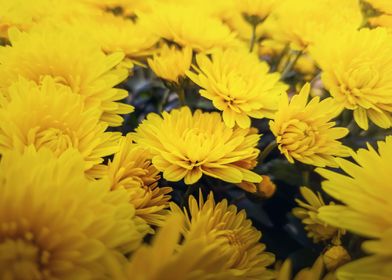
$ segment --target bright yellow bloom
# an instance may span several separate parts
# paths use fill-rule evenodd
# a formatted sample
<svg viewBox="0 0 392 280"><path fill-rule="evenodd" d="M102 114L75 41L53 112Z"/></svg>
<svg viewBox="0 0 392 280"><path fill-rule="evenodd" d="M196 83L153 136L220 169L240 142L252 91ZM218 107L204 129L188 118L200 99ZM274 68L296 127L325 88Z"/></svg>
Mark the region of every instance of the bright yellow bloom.
<svg viewBox="0 0 392 280"><path fill-rule="evenodd" d="M179 181L183 179L186 184L194 184L201 178L203 174L232 183L239 183L243 181L260 182L263 178L248 169L252 166L260 151L256 147L260 137L254 129L227 128L218 113L204 113L198 110L193 114L187 106L178 110L174 110L169 113L165 112L160 116L154 113L149 114L136 130L135 141L149 150L153 154L152 161L157 169L163 172L163 177L169 181Z"/></svg>
<svg viewBox="0 0 392 280"><path fill-rule="evenodd" d="M301 194L305 201L305 202L299 199L295 200L299 207L294 208L292 211L293 215L300 219L305 226L305 229L307 232L308 237L313 239L313 242L317 243L321 241L332 240L332 242L336 244L340 243L340 237L344 232L335 227L329 225L322 221L317 217L319 208L326 205L320 193L315 193L310 189L306 187L301 187L300 190Z"/></svg>
<svg viewBox="0 0 392 280"><path fill-rule="evenodd" d="M117 152L120 133L105 132L108 125L99 121L100 114L99 110L92 108L86 111L82 97L74 93L67 87L57 83L49 76L43 79L41 85L37 85L33 82L21 79L10 86L6 94L11 100L4 99L0 101L0 153L10 150L23 151L25 147L32 145L38 149L45 147L50 149L58 157L69 148L74 148L78 150L84 159L84 170L89 177L98 177L102 176L103 158Z"/></svg>
<svg viewBox="0 0 392 280"><path fill-rule="evenodd" d="M392 16L390 15L380 15L380 16L369 18L369 21L372 26L378 26L388 28L388 31L391 32L392 28Z"/></svg>
<svg viewBox="0 0 392 280"><path fill-rule="evenodd" d="M134 208L129 204L125 191L110 192L106 181L100 180L96 181L86 179L83 172L84 164L78 152L69 149L57 158L46 148L37 152L30 146L23 155L16 151L4 153L0 162L0 279L118 279L114 273L118 273L125 259L122 255L132 252L139 246L146 231L146 224L135 216Z"/></svg>
<svg viewBox="0 0 392 280"><path fill-rule="evenodd" d="M333 273L330 273L324 276L324 271L325 269L322 256L320 256L315 262L312 267L303 269L297 273L293 278L292 275L292 264L290 259L285 260L282 266L280 268L276 280L336 280Z"/></svg>
<svg viewBox="0 0 392 280"><path fill-rule="evenodd" d="M144 22L148 32L152 32L163 39L173 42L183 47L187 46L198 52L209 52L213 49L220 48L227 48L239 45L235 33L231 32L230 28L221 22L220 20L201 10L195 9L191 6L168 4L159 4L157 3L152 13L143 13L139 15L139 20Z"/></svg>
<svg viewBox="0 0 392 280"><path fill-rule="evenodd" d="M128 58L136 58L150 54L153 50L155 45L160 38L146 30L145 26L137 22L107 13L103 13L96 16L86 17L80 17L75 19L71 22L75 32L83 32L90 35L103 50L106 53L123 52Z"/></svg>
<svg viewBox="0 0 392 280"><path fill-rule="evenodd" d="M306 84L297 95L293 96L290 102L285 94L283 97L279 109L275 116L274 120L270 122L270 129L276 137L276 142L281 153L285 155L289 162L294 163L294 159L307 164L318 166L336 166L335 157L341 157L348 156L348 148L344 146L337 140L347 135L349 131L345 128L338 127L334 127L335 123L330 120L338 115L340 111L338 107L334 105L332 98L328 98L321 101L318 96L314 97L308 104L308 100L310 89L310 84Z"/></svg>
<svg viewBox="0 0 392 280"><path fill-rule="evenodd" d="M225 250L230 252L230 258L225 265L226 270L230 270L241 279L274 279L274 274L266 268L274 262L274 255L265 251L265 245L260 242L261 232L254 228L250 220L246 219L246 214L244 210L237 212L237 208L233 205L229 205L226 199L216 203L212 191L205 202L200 191L198 201L191 195L188 202L188 210L184 209L184 213L176 204L171 203L171 208L174 213L182 214L185 220L184 235L185 240L190 240L192 235L198 237L193 232L195 228L198 228L198 223L204 224L203 232L206 235L214 233L218 235L218 240L223 239L225 244L221 245Z"/></svg>
<svg viewBox="0 0 392 280"><path fill-rule="evenodd" d="M128 71L122 68L115 68L122 60L124 56L121 52L109 55L105 55L97 45L85 38L83 34L72 32L68 29L64 30L43 26L33 32L23 33L15 29L11 30L10 37L11 46L0 47L0 87L7 87L20 76L39 83L45 75L51 76L61 83L70 87L72 91L82 96L87 108L98 107L101 111L101 120L113 126L121 125L123 118L117 114L126 114L133 110L132 106L118 102L116 102L128 96L127 90L112 88L128 77Z"/></svg>
<svg viewBox="0 0 392 280"><path fill-rule="evenodd" d="M235 0L235 4L237 9L243 16L247 18L256 17L258 21L259 22L263 21L272 11L274 7L278 4L279 1L275 0Z"/></svg>
<svg viewBox="0 0 392 280"><path fill-rule="evenodd" d="M93 7L97 7L103 11L107 12L111 11L119 14L119 16L130 17L134 17L137 12L142 11L149 11L153 8L151 0L76 0L90 5Z"/></svg>
<svg viewBox="0 0 392 280"><path fill-rule="evenodd" d="M327 193L345 204L337 206L326 206L319 209L319 218L331 225L342 227L357 234L373 239L363 243L363 250L373 255L358 260L344 266L338 270L338 278L343 280L350 279L391 279L392 273L392 218L392 202L391 198L392 192L392 187L390 183L392 150L392 137L388 136L385 142L378 142L378 152L368 145L368 149L361 149L354 155L355 163L342 159L337 160L340 167L347 175L323 169L316 169L327 180L322 183L323 188Z"/></svg>
<svg viewBox="0 0 392 280"><path fill-rule="evenodd" d="M330 247L328 250L327 249L323 255L323 260L326 267L328 271L333 271L337 268L345 264L351 260L351 258L347 251L344 247L340 245Z"/></svg>
<svg viewBox="0 0 392 280"><path fill-rule="evenodd" d="M191 65L192 59L192 49L188 47L184 47L181 51L174 46L169 47L165 44L159 49L158 53L154 54L153 58L148 59L148 64L157 76L168 81L179 84L179 79L185 76Z"/></svg>
<svg viewBox="0 0 392 280"><path fill-rule="evenodd" d="M119 151L114 156L113 160L109 160L107 173L112 190L124 189L128 192L130 204L133 204L136 210L136 215L145 220L149 225L160 225L164 219L167 211L165 210L169 205L170 195L167 194L173 190L169 187L158 187L158 180L160 179L159 172L152 164L148 152L143 148L133 143L129 134L122 138Z"/></svg>
<svg viewBox="0 0 392 280"><path fill-rule="evenodd" d="M392 15L392 2L388 0L365 0L365 2L367 2L373 6L376 9L382 12Z"/></svg>
<svg viewBox="0 0 392 280"><path fill-rule="evenodd" d="M312 55L323 71L322 77L324 85L334 98L337 103L345 107L346 109L353 110L355 122L363 129L368 130L368 118L379 127L386 128L391 127L392 118L391 114L392 110L392 79L389 74L392 68L392 59L390 55L392 48L392 38L384 27L371 30L367 29L363 29L359 31L346 32L339 36L333 35L327 36L316 45L311 51ZM333 43L325 40L333 38L334 37Z"/></svg>
<svg viewBox="0 0 392 280"><path fill-rule="evenodd" d="M8 38L8 30L12 27L16 27L21 30L26 31L31 29L37 23L48 21L65 21L76 16L82 16L84 17L96 14L96 11L84 5L77 0L36 0L32 1L20 0L0 0L0 37Z"/></svg>
<svg viewBox="0 0 392 280"><path fill-rule="evenodd" d="M212 101L214 106L219 110L223 111L223 120L228 127L233 127L236 123L243 128L249 128L251 125L250 117L257 118L272 117L278 107L280 96L285 93L287 87L279 81L280 77L279 73L269 73L269 67L267 63L259 61L257 56L244 51L236 51L230 50L224 51L220 50L213 53L211 59L206 54L200 54L196 56L197 66L195 69L197 73L188 72L188 76L197 84L201 87L200 94L204 97Z"/></svg>
<svg viewBox="0 0 392 280"><path fill-rule="evenodd" d="M285 0L276 8L271 16L276 21L279 31L273 34L276 38L291 44L292 48L298 50L306 50L309 45L313 44L316 40L324 35L326 31L333 33L339 32L342 28L350 29L354 30L360 26L362 22L362 14L358 0L319 0L315 1L311 0ZM335 43L336 39L328 43L331 44Z"/></svg>
<svg viewBox="0 0 392 280"><path fill-rule="evenodd" d="M207 217L202 217L203 220L194 225L191 232L187 234L186 238L182 241L181 236L181 231L184 225L184 220L181 215L171 215L165 224L158 233L151 246L144 246L134 253L130 262L126 269L126 279L139 280L165 280L170 279L193 280L208 280L212 279L221 280L238 280L243 279L234 271L229 268L227 264L230 260L232 251L227 249L227 240L220 237L218 232L204 232L208 222Z"/></svg>

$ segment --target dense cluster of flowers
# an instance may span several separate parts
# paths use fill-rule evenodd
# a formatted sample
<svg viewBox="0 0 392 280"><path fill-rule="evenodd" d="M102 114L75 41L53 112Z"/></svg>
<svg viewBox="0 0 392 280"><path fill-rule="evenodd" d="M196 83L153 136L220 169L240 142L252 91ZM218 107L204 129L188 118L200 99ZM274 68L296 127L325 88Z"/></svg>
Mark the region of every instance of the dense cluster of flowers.
<svg viewBox="0 0 392 280"><path fill-rule="evenodd" d="M0 0L0 279L10 280L67 279L164 280L242 280L278 279L283 280L392 280L392 148L392 15L392 1L384 0Z"/></svg>

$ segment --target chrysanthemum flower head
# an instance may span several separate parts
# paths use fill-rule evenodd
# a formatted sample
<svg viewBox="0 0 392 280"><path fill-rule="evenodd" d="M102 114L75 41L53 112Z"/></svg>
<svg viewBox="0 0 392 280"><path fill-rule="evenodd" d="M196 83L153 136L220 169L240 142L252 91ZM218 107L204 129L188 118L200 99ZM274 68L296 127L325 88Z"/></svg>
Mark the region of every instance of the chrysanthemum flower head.
<svg viewBox="0 0 392 280"><path fill-rule="evenodd" d="M322 184L323 189L330 195L346 205L325 206L319 209L319 218L329 224L343 228L373 240L363 242L363 249L371 255L348 264L339 269L337 275L341 279L389 279L392 274L391 266L392 258L392 218L392 202L390 198L392 194L392 187L390 183L392 150L392 137L388 136L385 141L378 142L378 152L368 144L368 149L360 149L353 155L355 163L342 159L336 159L340 167L346 174L342 174L337 172L324 169L316 169L326 180Z"/></svg>
<svg viewBox="0 0 392 280"><path fill-rule="evenodd" d="M8 30L14 26L20 30L27 31L34 27L38 23L49 21L65 21L76 16L82 16L86 17L95 14L97 12L76 0L36 0L32 1L18 0L0 0L0 37L8 38Z"/></svg>
<svg viewBox="0 0 392 280"><path fill-rule="evenodd" d="M306 84L301 90L299 94L293 96L289 102L287 95L283 95L279 108L274 118L270 123L270 128L276 138L279 150L285 155L289 162L293 163L294 159L307 164L318 166L336 166L335 157L340 157L349 156L349 148L345 147L338 139L342 138L350 132L346 128L334 127L335 123L330 120L334 118L339 114L340 108L334 104L332 98L328 98L321 101L319 97L314 97L308 104L308 100L310 89L310 84Z"/></svg>
<svg viewBox="0 0 392 280"><path fill-rule="evenodd" d="M278 4L279 1L275 0L236 0L235 2L236 6L235 6L238 10L247 20L251 20L257 18L258 22L252 23L250 24L256 24L263 21L272 11L274 7Z"/></svg>
<svg viewBox="0 0 392 280"><path fill-rule="evenodd" d="M186 184L192 184L197 182L203 174L229 182L238 183L243 181L258 182L262 180L261 176L249 170L249 166L252 166L260 151L256 148L260 136L254 129L228 128L218 113L204 113L198 110L193 114L187 106L169 113L163 112L162 116L152 113L139 125L134 136L136 142L149 150L153 154L152 161L156 169L163 172L163 177L169 181L179 181L183 179Z"/></svg>
<svg viewBox="0 0 392 280"><path fill-rule="evenodd" d="M284 0L274 11L272 17L276 20L279 31L274 34L275 37L290 44L293 49L305 51L309 45L311 45L327 31L332 33L340 31L342 27L354 30L362 25L362 14L358 0L320 0L316 1L310 0Z"/></svg>
<svg viewBox="0 0 392 280"><path fill-rule="evenodd" d="M150 4L154 4L154 0L76 0L89 5L92 7L98 8L103 11L107 12L111 12L116 14L120 17L134 17L137 12L142 11L150 11L154 7Z"/></svg>
<svg viewBox="0 0 392 280"><path fill-rule="evenodd" d="M120 67L115 68L124 58L124 53L114 53L106 56L95 42L85 38L83 34L66 29L53 28L44 25L28 33L24 33L12 28L10 32L10 46L0 47L0 87L7 87L20 76L38 83L47 75L52 77L61 83L70 87L72 91L82 96L87 108L98 107L101 111L101 120L113 126L121 125L123 118L118 115L128 113L134 110L132 106L118 102L120 100L128 96L128 92L114 87L128 77L128 71Z"/></svg>
<svg viewBox="0 0 392 280"><path fill-rule="evenodd" d="M95 108L86 109L81 96L74 93L66 86L57 83L49 76L43 79L40 85L21 78L9 87L5 93L7 97L0 100L0 153L10 150L23 151L25 147L32 145L37 149L48 148L58 157L69 148L75 148L80 152L84 160L84 169L89 177L99 177L102 172L103 157L113 154L118 148L119 133L105 132L108 125L99 121L100 111Z"/></svg>
<svg viewBox="0 0 392 280"><path fill-rule="evenodd" d="M313 242L317 243L321 241L332 240L335 244L339 244L340 236L345 232L333 226L331 226L322 221L317 217L319 208L326 205L320 193L315 193L310 189L306 187L301 187L300 191L305 201L298 199L296 201L299 207L293 208L293 215L300 219L305 226L309 238L312 238Z"/></svg>
<svg viewBox="0 0 392 280"><path fill-rule="evenodd" d="M188 72L188 77L202 88L200 94L211 101L215 107L223 112L223 120L228 127L232 127L236 124L243 128L249 128L251 124L250 117L257 118L261 118L266 117L271 118L277 109L281 95L285 93L286 86L279 81L280 77L279 73L269 73L269 67L267 63L259 61L257 56L244 51L230 50L220 50L213 53L210 59L206 54L200 54L196 56L197 66L195 69L196 73Z"/></svg>
<svg viewBox="0 0 392 280"><path fill-rule="evenodd" d="M82 31L96 41L97 45L99 45L105 53L109 54L117 52L123 52L127 58L137 58L151 54L155 45L159 39L159 37L150 32L141 24L130 19L119 17L109 13L105 13L94 16L88 17L78 17L71 21L71 26L73 27L75 32Z"/></svg>
<svg viewBox="0 0 392 280"><path fill-rule="evenodd" d="M392 118L391 114L392 110L392 79L389 74L392 69L392 59L390 55L392 48L392 37L385 28L378 28L373 30L365 29L358 31L344 32L339 35L330 34L318 42L311 50L312 55L320 67L323 71L322 76L323 82L326 88L331 94L336 102L346 108L353 111L355 121L361 128L367 130L369 125L368 118L379 127L386 128L392 127ZM334 38L333 43L327 40Z"/></svg>
<svg viewBox="0 0 392 280"><path fill-rule="evenodd" d="M335 276L332 272L325 275L325 267L322 255L316 259L316 260L312 266L305 268L301 270L294 276L292 274L292 263L291 259L286 259L278 270L276 280L336 280Z"/></svg>
<svg viewBox="0 0 392 280"><path fill-rule="evenodd" d="M157 76L163 79L177 84L179 83L179 79L185 76L191 65L192 59L192 49L189 47L184 47L183 49L179 49L174 46L170 46L170 47L165 44L154 54L153 58L148 59L148 64Z"/></svg>
<svg viewBox="0 0 392 280"><path fill-rule="evenodd" d="M115 154L113 160L109 160L107 173L110 182L111 190L124 189L128 192L130 204L133 204L136 210L136 215L142 218L150 225L161 225L167 213L166 209L169 205L170 195L167 194L173 190L169 187L158 187L158 181L160 178L159 171L151 164L151 160L148 151L140 146L132 142L130 134L122 138L119 151Z"/></svg>
<svg viewBox="0 0 392 280"><path fill-rule="evenodd" d="M204 232L208 222L207 217L202 217L203 221L199 221L186 236L186 238L182 238L182 230L185 222L182 214L172 214L167 220L164 226L160 229L151 246L143 246L133 254L130 262L126 267L126 279L139 280L163 280L170 279L193 280L223 279L238 280L243 279L235 271L230 269L227 265L231 257L231 251L227 249L227 241L220 237L218 232Z"/></svg>
<svg viewBox="0 0 392 280"><path fill-rule="evenodd" d="M49 149L42 149L38 152L30 146L23 155L16 151L3 153L0 163L0 279L115 279L125 259L121 255L132 252L139 246L146 231L146 224L135 216L135 209L129 204L125 191L110 192L108 183L102 180L96 181L89 180L83 175L84 164L78 152L71 149L56 158Z"/></svg>
<svg viewBox="0 0 392 280"><path fill-rule="evenodd" d="M209 234L213 233L217 234L219 240L224 240L225 244L221 245L225 250L230 252L230 258L225 265L227 270L232 271L241 279L273 279L275 275L266 268L274 262L274 257L271 253L265 252L265 245L260 242L261 232L254 228L250 220L246 219L246 215L244 210L238 212L236 206L228 204L227 200L216 203L211 192L205 202L200 191L198 201L191 195L188 202L188 210L184 209L184 213L175 203L170 204L172 211L177 214L182 214L185 219L184 234L185 240L203 234ZM205 225L196 236L193 232L199 222ZM203 222L206 219L207 223Z"/></svg>
<svg viewBox="0 0 392 280"><path fill-rule="evenodd" d="M168 41L173 42L183 47L187 46L198 52L209 52L213 49L220 48L227 48L239 45L235 33L231 32L230 28L217 18L212 16L208 13L192 8L192 6L170 4L158 4L157 2L153 12L147 13L141 13L138 20L145 22L147 30Z"/></svg>
<svg viewBox="0 0 392 280"><path fill-rule="evenodd" d="M364 1L370 4L376 9L387 14L392 15L392 2L388 0L366 0Z"/></svg>

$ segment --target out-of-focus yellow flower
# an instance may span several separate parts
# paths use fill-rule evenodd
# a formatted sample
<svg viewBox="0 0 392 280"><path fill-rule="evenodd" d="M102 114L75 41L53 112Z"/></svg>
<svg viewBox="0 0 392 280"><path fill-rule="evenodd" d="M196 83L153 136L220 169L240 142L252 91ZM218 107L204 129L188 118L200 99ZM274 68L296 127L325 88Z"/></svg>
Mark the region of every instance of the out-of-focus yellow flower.
<svg viewBox="0 0 392 280"><path fill-rule="evenodd" d="M378 26L388 28L388 31L391 32L392 26L392 15L380 15L380 16L369 18L369 21L372 26Z"/></svg>
<svg viewBox="0 0 392 280"><path fill-rule="evenodd" d="M170 279L193 280L227 279L232 280L238 280L243 279L233 270L228 267L232 252L227 249L227 240L220 237L218 232L205 232L208 222L207 217L203 217L201 221L194 225L191 232L182 241L182 229L184 225L184 220L182 215L174 214L169 217L154 239L151 246L144 246L134 253L129 264L126 267L126 279L139 280L165 280Z"/></svg>
<svg viewBox="0 0 392 280"><path fill-rule="evenodd" d="M261 56L270 56L275 57L281 54L285 48L285 44L279 41L278 41L271 39L265 39L260 42L258 50L258 54Z"/></svg>
<svg viewBox="0 0 392 280"><path fill-rule="evenodd" d="M365 0L365 2L367 2L373 6L376 9L382 12L392 15L392 2L388 0Z"/></svg>
<svg viewBox="0 0 392 280"><path fill-rule="evenodd" d="M81 95L87 108L98 107L101 111L101 120L108 123L112 126L120 126L124 119L118 114L126 114L133 110L132 106L118 102L116 102L128 96L128 91L113 87L128 77L128 71L121 67L115 68L124 58L124 53L114 53L106 56L94 42L87 39L77 32L72 32L68 29L63 30L47 26L43 26L32 32L24 33L14 29L10 31L10 38L11 46L0 47L0 87L7 87L20 76L38 83L47 75L52 77L61 83L70 87L74 93Z"/></svg>
<svg viewBox="0 0 392 280"><path fill-rule="evenodd" d="M280 268L277 273L278 273L276 280L336 280L336 279L333 273L329 273L324 276L324 265L323 260L321 255L315 262L312 267L303 269L297 273L293 278L292 275L292 264L290 259L285 260L283 264Z"/></svg>
<svg viewBox="0 0 392 280"><path fill-rule="evenodd" d="M337 273L338 279L389 279L392 275L392 233L392 202L390 198L392 194L392 187L389 183L390 177L392 171L390 162L392 157L392 137L388 136L384 142L378 142L378 152L368 145L368 149L361 149L353 156L356 163L341 159L336 159L340 167L347 175L324 169L316 169L327 180L322 183L323 189L331 196L342 202L346 205L325 206L319 209L319 218L329 224L335 226L339 226L355 233L372 239L363 243L363 249L372 255L355 261L341 267Z"/></svg>
<svg viewBox="0 0 392 280"><path fill-rule="evenodd" d="M32 145L38 149L45 147L50 149L58 157L69 148L74 148L78 150L84 159L84 170L89 177L102 177L103 157L108 156L117 151L120 133L105 132L107 125L99 121L100 114L99 110L92 108L86 111L82 97L74 93L67 87L57 83L49 76L43 79L41 85L22 79L11 85L6 93L7 98L0 101L0 153L10 150L17 150L22 152L26 147Z"/></svg>
<svg viewBox="0 0 392 280"><path fill-rule="evenodd" d="M309 45L313 44L318 38L324 35L326 31L333 33L340 31L342 27L354 30L360 26L362 22L362 14L358 0L320 0L316 1L310 0L285 0L276 8L271 16L275 19L279 30L273 35L278 39L290 43L293 49L305 51ZM329 43L336 42L336 39Z"/></svg>
<svg viewBox="0 0 392 280"><path fill-rule="evenodd" d="M269 198L273 196L275 194L276 190L276 186L269 176L263 175L262 176L263 180L260 183L256 184L257 192L256 190L256 195L257 195L263 198Z"/></svg>
<svg viewBox="0 0 392 280"><path fill-rule="evenodd" d="M301 187L300 190L301 194L305 201L305 202L299 199L294 200L300 205L292 210L293 215L300 219L305 226L305 229L307 232L308 237L313 239L313 242L317 243L323 241L335 239L336 240L331 241L338 244L340 237L345 232L333 226L328 225L317 217L319 208L326 205L320 193L315 193L310 189L306 187Z"/></svg>
<svg viewBox="0 0 392 280"><path fill-rule="evenodd" d="M322 256L323 256L323 260L326 267L329 271L335 270L337 268L345 264L351 260L351 258L347 251L343 246L337 245L338 246L333 246L326 251Z"/></svg>
<svg viewBox="0 0 392 280"><path fill-rule="evenodd" d="M347 135L349 131L345 128L337 127L333 127L335 123L330 121L339 114L340 110L334 103L331 97L321 101L318 96L312 98L309 103L308 100L310 89L310 85L308 82L301 90L299 94L293 96L290 103L287 96L283 95L278 111L270 125L271 130L276 137L276 142L281 153L285 155L289 162L293 163L294 159L307 164L318 166L336 166L335 157L341 157L348 156L349 148L344 146L337 140Z"/></svg>
<svg viewBox="0 0 392 280"><path fill-rule="evenodd" d="M154 1L148 0L75 0L77 1L91 5L91 7L95 7L100 9L106 12L112 12L118 15L118 16L131 17L135 16L136 13L140 11L150 11L153 7L152 5Z"/></svg>
<svg viewBox="0 0 392 280"><path fill-rule="evenodd" d="M141 24L125 18L115 16L112 14L105 13L96 16L75 18L71 23L71 27L74 27L73 32L82 32L89 35L102 49L106 53L122 52L129 58L136 58L148 55L152 53L159 38L159 37L150 32Z"/></svg>
<svg viewBox="0 0 392 280"><path fill-rule="evenodd" d="M163 173L163 177L169 181L178 181L184 179L186 184L194 184L201 178L203 174L229 182L236 183L247 181L256 183L262 180L261 176L249 170L249 166L254 167L254 162L260 152L256 147L260 137L255 129L227 128L219 113L204 113L198 110L193 114L187 106L178 110L174 110L168 113L164 111L162 116L152 113L139 125L134 136L136 142L150 150L153 156L152 161L155 167Z"/></svg>
<svg viewBox="0 0 392 280"><path fill-rule="evenodd" d="M261 22L272 12L273 8L277 5L279 1L275 0L235 0L235 6L241 14L245 17L247 21L252 21L252 19L256 21L254 22L250 22L250 24L257 24Z"/></svg>
<svg viewBox="0 0 392 280"><path fill-rule="evenodd" d="M265 251L265 245L259 242L261 237L261 233L253 227L250 220L246 219L246 215L244 210L237 212L236 206L228 204L227 200L216 203L213 196L212 191L205 202L200 191L198 201L191 195L188 202L188 210L184 209L184 213L176 204L171 203L171 208L174 213L183 215L185 220L184 235L185 240L190 240L192 233L195 238L199 235L193 233L194 229L198 227L198 223L202 223L205 225L201 230L206 235L214 233L218 236L218 240L224 240L225 244L221 245L226 252L230 252L230 258L225 265L226 270L232 270L234 274L241 279L274 279L274 274L266 268L274 262L274 255ZM205 219L207 223L203 222Z"/></svg>
<svg viewBox="0 0 392 280"><path fill-rule="evenodd" d="M324 84L334 98L335 102L349 110L353 110L355 122L363 129L368 130L368 118L377 125L383 128L389 128L392 124L392 79L389 74L392 68L392 58L390 54L392 50L392 38L384 27L371 30L367 29L363 29L359 31L346 32L339 35L333 35L327 36L318 42L311 51L313 57L323 71L322 78ZM333 44L327 39L331 39L334 38Z"/></svg>
<svg viewBox="0 0 392 280"><path fill-rule="evenodd" d="M158 180L160 179L159 172L151 163L149 153L143 148L133 143L129 134L122 138L119 151L115 154L113 160L109 160L107 173L112 190L124 189L128 192L130 204L133 204L136 210L136 215L142 218L150 225L161 225L167 213L166 209L169 205L170 195L167 194L173 190L169 187L158 187Z"/></svg>
<svg viewBox="0 0 392 280"><path fill-rule="evenodd" d="M314 60L310 56L305 54L306 55L301 55L296 62L293 68L296 71L303 75L304 79L308 81L311 81L314 77L316 73L317 69L317 67Z"/></svg>
<svg viewBox="0 0 392 280"><path fill-rule="evenodd" d="M147 228L145 222L136 217L134 208L129 204L125 191L109 192L107 181L86 179L83 172L85 164L76 150L67 150L57 159L49 149L42 149L38 152L31 146L22 155L16 151L3 153L0 163L0 279L116 279L126 260L122 255L134 251L140 244Z"/></svg>
<svg viewBox="0 0 392 280"><path fill-rule="evenodd" d="M0 0L0 37L8 38L8 29L15 27L21 30L25 31L29 30L38 23L49 21L67 21L73 17L80 16L85 17L93 15L98 12L90 8L76 0L36 0L32 1L20 0Z"/></svg>
<svg viewBox="0 0 392 280"><path fill-rule="evenodd" d="M240 44L236 39L236 34L231 31L229 27L220 20L201 10L195 9L191 6L168 4L157 4L152 13L140 13L140 20L146 27L148 32L152 32L163 39L173 42L183 47L187 46L198 52L209 52L214 49L221 48L226 48L239 46Z"/></svg>
<svg viewBox="0 0 392 280"><path fill-rule="evenodd" d="M188 72L188 77L202 88L199 93L204 97L212 101L215 107L223 112L223 120L228 127L234 127L236 123L243 128L249 128L251 125L250 117L257 118L272 117L277 109L281 95L285 93L287 86L279 81L280 77L279 73L269 73L269 67L267 63L259 61L257 56L244 51L220 50L212 53L211 60L206 54L200 54L196 56L197 66L194 70L198 73Z"/></svg>
<svg viewBox="0 0 392 280"><path fill-rule="evenodd" d="M174 46L170 46L170 47L165 44L159 50L152 58L148 59L148 64L157 76L168 81L178 84L180 78L186 76L186 71L188 71L191 65L192 59L192 49L189 47L184 47L183 49L179 49Z"/></svg>

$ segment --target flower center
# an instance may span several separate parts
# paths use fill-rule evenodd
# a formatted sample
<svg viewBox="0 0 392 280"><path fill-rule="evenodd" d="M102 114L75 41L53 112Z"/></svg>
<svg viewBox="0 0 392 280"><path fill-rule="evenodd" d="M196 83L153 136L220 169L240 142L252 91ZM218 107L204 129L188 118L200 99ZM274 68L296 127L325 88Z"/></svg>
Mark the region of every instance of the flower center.
<svg viewBox="0 0 392 280"><path fill-rule="evenodd" d="M279 144L283 146L286 150L294 151L300 148L302 149L314 146L317 140L318 131L311 126L308 123L295 119L290 121L287 127L281 135L280 139L278 140Z"/></svg>
<svg viewBox="0 0 392 280"><path fill-rule="evenodd" d="M74 146L73 144L72 137L67 133L57 128L48 128L48 129L37 132L35 139L35 145L38 149L42 147L46 147L52 150L56 156L58 156L63 152L69 148Z"/></svg>
<svg viewBox="0 0 392 280"><path fill-rule="evenodd" d="M21 239L6 239L0 243L0 278L6 275L12 277L9 279L29 279L36 280L45 278L49 276L49 272L45 270L44 266L48 263L49 253L45 251L41 252L32 242Z"/></svg>
<svg viewBox="0 0 392 280"><path fill-rule="evenodd" d="M352 68L344 75L342 83L340 85L340 89L345 96L347 101L351 105L351 109L356 109L371 92L372 90L377 84L380 78L379 72L371 65L367 64L362 64L364 65L359 65Z"/></svg>

